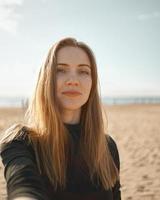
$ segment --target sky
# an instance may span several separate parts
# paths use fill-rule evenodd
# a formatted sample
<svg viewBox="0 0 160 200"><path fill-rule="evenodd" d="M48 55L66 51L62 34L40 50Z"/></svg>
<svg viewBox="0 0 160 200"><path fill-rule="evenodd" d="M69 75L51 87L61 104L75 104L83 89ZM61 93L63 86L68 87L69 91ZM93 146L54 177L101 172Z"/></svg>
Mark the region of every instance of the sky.
<svg viewBox="0 0 160 200"><path fill-rule="evenodd" d="M101 96L123 96L134 95L138 96L153 95L160 96L160 0L68 0L0 0L0 96L29 96L33 93L39 70L43 63L50 47L56 42L62 38L67 37L73 37L88 44L92 49L96 57L98 66L99 84L99 88Z"/></svg>

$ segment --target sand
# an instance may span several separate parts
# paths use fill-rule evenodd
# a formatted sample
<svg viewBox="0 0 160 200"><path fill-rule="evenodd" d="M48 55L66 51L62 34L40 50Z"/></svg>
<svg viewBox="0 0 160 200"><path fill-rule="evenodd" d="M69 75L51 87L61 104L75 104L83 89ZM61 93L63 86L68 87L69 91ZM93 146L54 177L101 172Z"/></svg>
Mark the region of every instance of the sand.
<svg viewBox="0 0 160 200"><path fill-rule="evenodd" d="M107 112L108 120L108 131L110 135L114 138L117 144L120 156L121 166L120 174L121 180L121 184L122 200L160 200L160 104L155 105L147 104L145 105L123 105L105 106L105 111ZM23 119L24 110L20 109L7 108L0 108L0 134L2 135L5 129L14 122L16 122ZM6 187L3 175L3 167L0 163L0 200L4 200L6 195Z"/></svg>

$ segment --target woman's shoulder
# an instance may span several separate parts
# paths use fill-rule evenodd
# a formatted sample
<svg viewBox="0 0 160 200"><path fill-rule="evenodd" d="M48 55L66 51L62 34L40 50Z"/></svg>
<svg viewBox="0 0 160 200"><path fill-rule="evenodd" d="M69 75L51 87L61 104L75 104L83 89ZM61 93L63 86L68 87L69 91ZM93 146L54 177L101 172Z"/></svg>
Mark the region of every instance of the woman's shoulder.
<svg viewBox="0 0 160 200"><path fill-rule="evenodd" d="M3 137L5 138L1 141L0 148L0 156L4 164L4 166L8 166L8 165L10 162L11 161L19 163L19 161L18 159L19 157L21 162L21 158L25 158L25 159L29 158L30 160L34 160L35 158L34 149L31 144L29 140L28 133L27 129L24 126L19 129L16 129L19 131L15 133L12 131L15 131L15 128L12 127L9 131L9 134Z"/></svg>
<svg viewBox="0 0 160 200"><path fill-rule="evenodd" d="M114 150L113 151L117 150L117 144L115 140L112 136L108 134L107 136L106 134L106 139L109 146L110 150Z"/></svg>
<svg viewBox="0 0 160 200"><path fill-rule="evenodd" d="M27 128L28 127L23 126L18 132L18 133L14 139L14 140L26 142L24 143L28 144L29 142L29 132Z"/></svg>
<svg viewBox="0 0 160 200"><path fill-rule="evenodd" d="M26 138L28 134L27 127L25 125L18 123L16 124L14 124L12 125L4 131L3 136L1 138L1 142L7 142L11 141L15 139L22 139L22 140Z"/></svg>
<svg viewBox="0 0 160 200"><path fill-rule="evenodd" d="M30 144L29 131L28 133L27 127L17 124L15 124L13 125L5 131L3 136L0 141L0 151L2 152L4 149L9 148L16 147L17 149L21 146L23 145L25 146L29 146Z"/></svg>
<svg viewBox="0 0 160 200"><path fill-rule="evenodd" d="M113 159L115 163L119 170L120 166L120 160L118 147L116 142L114 138L110 135L106 135L106 138L109 149Z"/></svg>

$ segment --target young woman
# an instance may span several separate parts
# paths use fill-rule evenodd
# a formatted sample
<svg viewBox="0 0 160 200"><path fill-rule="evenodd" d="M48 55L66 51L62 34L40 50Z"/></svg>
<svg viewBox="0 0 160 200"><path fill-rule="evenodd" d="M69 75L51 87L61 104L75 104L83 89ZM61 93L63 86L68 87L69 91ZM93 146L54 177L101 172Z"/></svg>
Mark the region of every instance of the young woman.
<svg viewBox="0 0 160 200"><path fill-rule="evenodd" d="M53 45L49 52L45 62L40 71L35 91L26 113L27 121L23 124L17 124L8 129L1 142L1 155L5 170L5 176L7 184L8 199L22 200L62 200L66 199L83 200L120 200L121 198L119 173L120 169L119 153L115 142L109 135L105 134L100 100L97 87L97 68L95 59L92 51L87 45L72 38L66 38Z"/></svg>

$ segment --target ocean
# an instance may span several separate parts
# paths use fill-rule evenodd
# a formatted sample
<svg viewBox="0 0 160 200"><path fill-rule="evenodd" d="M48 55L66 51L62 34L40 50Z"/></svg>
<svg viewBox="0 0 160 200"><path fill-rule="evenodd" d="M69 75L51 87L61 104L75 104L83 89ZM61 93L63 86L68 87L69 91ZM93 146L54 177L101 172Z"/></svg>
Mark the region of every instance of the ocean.
<svg viewBox="0 0 160 200"><path fill-rule="evenodd" d="M4 97L0 97L0 107L23 107L27 101L27 98L25 97L6 97L2 96Z"/></svg>
<svg viewBox="0 0 160 200"><path fill-rule="evenodd" d="M130 96L124 97L120 96L122 97L104 97L102 98L102 102L109 105L113 105L128 104L155 104L160 103L160 96L136 96L132 97ZM27 97L0 97L0 107L24 107L27 103Z"/></svg>
<svg viewBox="0 0 160 200"><path fill-rule="evenodd" d="M124 104L155 104L160 103L160 96L128 96L122 97L122 96L120 97L106 97L102 98L102 102L106 103L107 104L112 105L119 104L117 105Z"/></svg>

